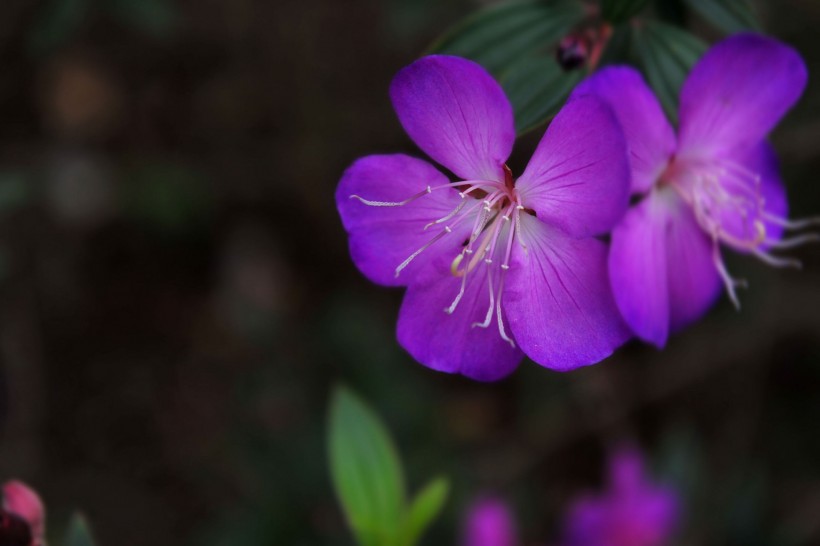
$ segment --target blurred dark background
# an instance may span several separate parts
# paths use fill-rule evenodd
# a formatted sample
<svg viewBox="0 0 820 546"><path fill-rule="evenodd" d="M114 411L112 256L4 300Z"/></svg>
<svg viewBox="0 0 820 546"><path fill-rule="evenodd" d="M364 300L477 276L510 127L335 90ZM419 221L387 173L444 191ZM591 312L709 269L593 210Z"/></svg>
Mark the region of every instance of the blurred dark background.
<svg viewBox="0 0 820 546"><path fill-rule="evenodd" d="M396 121L386 93L392 74L421 54L433 38L482 2L459 0L3 0L0 30L0 479L23 478L39 490L48 504L51 531L56 537L75 507L88 515L101 545L133 546L311 544L352 544L327 479L324 439L327 397L333 385L341 380L368 399L389 424L407 461L411 489L437 472L451 475L454 492L445 515L427 538L429 544L454 544L460 508L479 491L495 490L510 500L519 514L526 543L553 540L565 502L580 489L599 486L605 447L615 440L632 437L648 450L657 471L683 488L689 507L681 544L820 545L820 247L798 249L804 271L780 271L746 258L731 258L731 270L751 282L739 314L724 300L705 320L674 338L664 352L632 342L601 365L562 375L526 362L512 378L489 386L433 372L415 363L397 346L393 331L401 292L371 285L353 268L332 198L344 167L363 154L397 151L419 155ZM812 80L806 95L774 135L795 217L820 214L820 87ZM801 50L813 75L820 74L820 4L813 0L760 3L765 29ZM519 172L541 133L524 137L511 164ZM694 18L690 27L710 40L719 36Z"/></svg>

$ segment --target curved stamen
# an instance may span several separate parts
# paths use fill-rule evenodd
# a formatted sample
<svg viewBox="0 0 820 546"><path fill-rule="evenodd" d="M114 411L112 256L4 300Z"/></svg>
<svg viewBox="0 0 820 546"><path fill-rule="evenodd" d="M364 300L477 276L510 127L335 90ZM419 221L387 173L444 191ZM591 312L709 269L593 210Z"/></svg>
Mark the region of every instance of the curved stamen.
<svg viewBox="0 0 820 546"><path fill-rule="evenodd" d="M516 347L515 343L506 333L503 321L501 307L501 303L503 292L504 282L507 271L506 269L502 269L497 298L496 311L499 333L502 339L506 341L514 348Z"/></svg>
<svg viewBox="0 0 820 546"><path fill-rule="evenodd" d="M791 249L806 244L820 241L820 234L816 233L808 233L789 238L778 240L767 239L765 241L770 248L780 250Z"/></svg>
<svg viewBox="0 0 820 546"><path fill-rule="evenodd" d="M779 258L768 253L756 249L751 252L757 257L766 263L774 267L790 267L798 269L802 269L802 262L798 260L789 258Z"/></svg>
<svg viewBox="0 0 820 546"><path fill-rule="evenodd" d="M713 262L719 273L723 281L730 299L737 310L740 310L740 303L735 289L739 287L746 288L748 285L744 279L735 279L730 275L723 262L720 252L719 244L717 240L713 238Z"/></svg>
<svg viewBox="0 0 820 546"><path fill-rule="evenodd" d="M764 210L762 214L763 218L771 223L785 228L789 230L799 230L815 226L820 226L820 217L811 217L802 219L790 220L770 213Z"/></svg>
<svg viewBox="0 0 820 546"><path fill-rule="evenodd" d="M455 312L466 293L467 283L476 276L470 274L480 266L486 266L486 287L489 297L488 306L482 322L473 322L472 327L488 328L496 319L499 336L515 348L515 342L506 332L501 305L505 278L510 265L513 244L520 244L526 251L526 246L521 236L521 211L525 210L517 193L512 173L507 168L504 182L481 180L460 181L434 186L428 186L418 193L400 201L384 201L367 199L359 195L350 195L350 199L356 199L365 205L376 207L398 207L406 205L437 190L456 189L461 199L453 209L443 216L426 224L422 230L435 226L442 226L441 230L402 262L394 271L397 277L420 255L447 235L468 218L473 220L469 236L452 262L450 268L453 275L460 278L460 287L452 302L444 311L450 314Z"/></svg>
<svg viewBox="0 0 820 546"><path fill-rule="evenodd" d="M424 245L413 253L395 269L395 277L399 277L401 271L405 268L419 255L433 244L452 231L450 227L446 226L443 230Z"/></svg>
<svg viewBox="0 0 820 546"><path fill-rule="evenodd" d="M486 180L469 180L465 181L451 182L435 186L428 185L424 190L404 200L394 202L388 201L368 200L356 194L349 195L349 199L356 199L366 205L376 207L396 207L403 206L435 191L447 188L455 188L465 186L471 186L471 188L462 193L466 194L478 189L489 192L483 187L489 187L495 190L504 190L504 185L498 182Z"/></svg>
<svg viewBox="0 0 820 546"><path fill-rule="evenodd" d="M492 320L494 307L495 307L495 292L492 280L492 267L487 267L487 280L490 302L487 313L483 322L475 322L470 326L474 327L487 328L490 324Z"/></svg>
<svg viewBox="0 0 820 546"><path fill-rule="evenodd" d="M432 188L428 185L426 189L402 201L394 202L369 200L355 194L349 196L350 199L357 199L366 205L376 207L394 207L403 206L411 202L432 192Z"/></svg>

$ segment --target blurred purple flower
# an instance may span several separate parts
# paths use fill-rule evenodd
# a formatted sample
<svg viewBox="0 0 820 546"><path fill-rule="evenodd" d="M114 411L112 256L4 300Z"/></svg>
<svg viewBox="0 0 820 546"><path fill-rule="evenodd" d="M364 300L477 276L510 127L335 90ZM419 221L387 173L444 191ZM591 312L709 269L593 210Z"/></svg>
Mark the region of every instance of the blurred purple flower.
<svg viewBox="0 0 820 546"><path fill-rule="evenodd" d="M506 165L515 137L512 109L502 89L483 68L471 61L451 56L428 56L401 70L391 84L391 99L403 127L420 148L463 181L453 182L428 162L401 154L367 156L356 161L343 175L336 193L336 203L349 239L352 260L369 279L383 285L408 286L398 321L398 340L417 361L433 369L491 382L512 372L525 354L545 367L563 371L594 363L610 355L629 335L612 298L606 271L606 245L591 236L607 232L624 215L628 196L628 162L623 135L611 111L599 98L587 97L568 102L551 123L521 177L515 180Z"/></svg>
<svg viewBox="0 0 820 546"><path fill-rule="evenodd" d="M507 504L498 498L488 497L478 501L469 508L464 528L463 546L515 546L518 542L514 518Z"/></svg>
<svg viewBox="0 0 820 546"><path fill-rule="evenodd" d="M609 482L607 491L597 495L586 494L576 499L569 509L566 520L563 546L661 546L668 544L679 523L681 509L677 494L671 489L652 483L645 475L643 458L636 448L623 447L612 454L609 464Z"/></svg>
<svg viewBox="0 0 820 546"><path fill-rule="evenodd" d="M613 230L609 267L614 296L625 319L639 337L663 348L669 335L701 317L715 301L723 284L735 306L739 306L734 288L743 283L729 276L721 255L720 244L742 253L749 253L776 267L800 263L771 255L772 250L787 249L817 238L815 233L783 239L784 229L801 229L814 221L788 221L786 194L778 174L777 162L765 137L802 94L807 78L806 67L797 52L771 38L743 33L716 44L695 66L681 90L680 122L677 136L640 74L630 67L607 67L581 84L572 96L599 96L611 106L623 127L630 150L633 193L643 195L643 199L628 211L622 223Z"/></svg>
<svg viewBox="0 0 820 546"><path fill-rule="evenodd" d="M44 541L45 511L42 502L36 492L20 481L9 481L2 486L3 505L0 511L0 544L11 546L42 546Z"/></svg>

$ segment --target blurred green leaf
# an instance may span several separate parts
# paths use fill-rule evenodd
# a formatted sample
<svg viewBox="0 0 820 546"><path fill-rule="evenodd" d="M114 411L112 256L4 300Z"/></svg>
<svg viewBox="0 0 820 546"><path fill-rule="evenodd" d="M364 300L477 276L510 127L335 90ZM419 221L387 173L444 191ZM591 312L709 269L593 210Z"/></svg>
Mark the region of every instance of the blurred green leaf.
<svg viewBox="0 0 820 546"><path fill-rule="evenodd" d="M111 10L114 14L126 24L147 33L159 36L167 35L172 31L178 19L177 7L172 0L107 0L106 7Z"/></svg>
<svg viewBox="0 0 820 546"><path fill-rule="evenodd" d="M68 527L62 546L94 546L95 542L92 537L89 526L85 518L81 513L78 512L73 515Z"/></svg>
<svg viewBox="0 0 820 546"><path fill-rule="evenodd" d="M27 173L18 171L6 171L0 173L0 214L6 213L14 210L29 202L34 193L32 184Z"/></svg>
<svg viewBox="0 0 820 546"><path fill-rule="evenodd" d="M449 482L444 478L440 477L433 480L418 493L410 505L401 540L402 546L413 546L441 511L449 493Z"/></svg>
<svg viewBox="0 0 820 546"><path fill-rule="evenodd" d="M583 71L578 70L566 72L561 69L554 59L546 57L535 57L522 60L514 65L501 79L501 83L513 107L517 134L522 134L542 124L557 113L571 91L584 75Z"/></svg>
<svg viewBox="0 0 820 546"><path fill-rule="evenodd" d="M638 13L646 6L649 0L601 0L601 9L602 16L605 20L615 24L619 24L625 22Z"/></svg>
<svg viewBox="0 0 820 546"><path fill-rule="evenodd" d="M482 65L497 76L517 60L534 52L551 50L559 39L568 33L584 16L583 4L572 0L516 0L495 5L480 11L456 24L430 47L432 52L453 54L472 59Z"/></svg>
<svg viewBox="0 0 820 546"><path fill-rule="evenodd" d="M727 33L734 33L746 30L759 30L760 26L750 1L746 0L685 0L690 7L708 21Z"/></svg>
<svg viewBox="0 0 820 546"><path fill-rule="evenodd" d="M404 516L405 496L403 475L398 453L385 427L375 413L360 399L348 389L339 386L334 394L330 407L329 428L330 467L333 483L351 528L362 546L385 546L397 544Z"/></svg>
<svg viewBox="0 0 820 546"><path fill-rule="evenodd" d="M28 45L31 52L37 55L45 54L62 45L71 38L74 33L79 30L89 14L92 6L92 0L47 0L43 5L28 38Z"/></svg>
<svg viewBox="0 0 820 546"><path fill-rule="evenodd" d="M679 91L691 68L707 49L707 44L697 37L683 30L670 25L653 21L646 21L634 30L633 48L650 85L654 90L670 119L677 121L677 107Z"/></svg>

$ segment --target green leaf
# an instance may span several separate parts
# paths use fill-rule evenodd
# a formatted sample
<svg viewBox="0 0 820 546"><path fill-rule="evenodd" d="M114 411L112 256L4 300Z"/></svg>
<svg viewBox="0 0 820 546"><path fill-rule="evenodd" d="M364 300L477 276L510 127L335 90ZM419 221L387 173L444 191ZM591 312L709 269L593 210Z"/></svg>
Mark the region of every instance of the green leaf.
<svg viewBox="0 0 820 546"><path fill-rule="evenodd" d="M456 24L431 46L431 52L446 53L469 58L481 64L496 76L515 61L539 51L548 51L553 49L558 40L570 32L584 17L584 10L581 3L573 0L516 0L498 4L482 10Z"/></svg>
<svg viewBox="0 0 820 546"><path fill-rule="evenodd" d="M439 477L433 480L416 495L409 508L401 541L402 546L413 546L441 511L449 493L449 483L446 478Z"/></svg>
<svg viewBox="0 0 820 546"><path fill-rule="evenodd" d="M397 451L385 427L375 413L360 399L348 389L341 387L334 393L331 403L329 421L330 470L334 486L348 521L361 546L384 546L396 544L402 527L406 499L402 469Z"/></svg>
<svg viewBox="0 0 820 546"><path fill-rule="evenodd" d="M71 518L62 546L95 546L95 542L92 537L90 529L86 519L81 513L77 512Z"/></svg>
<svg viewBox="0 0 820 546"><path fill-rule="evenodd" d="M91 0L48 0L44 4L31 32L28 38L28 46L31 52L36 55L46 54L67 42L81 27L89 15L92 5Z"/></svg>
<svg viewBox="0 0 820 546"><path fill-rule="evenodd" d="M707 44L692 34L670 25L652 21L647 21L634 30L634 49L650 85L654 89L669 118L676 122L678 96L680 89L691 68L707 49Z"/></svg>
<svg viewBox="0 0 820 546"><path fill-rule="evenodd" d="M172 31L178 19L177 6L170 0L107 0L106 7L111 10L114 14L126 24L141 31L157 36L165 36Z"/></svg>
<svg viewBox="0 0 820 546"><path fill-rule="evenodd" d="M728 33L735 33L745 30L757 30L761 28L753 8L752 3L748 0L686 0L688 5L705 19L720 29Z"/></svg>
<svg viewBox="0 0 820 546"><path fill-rule="evenodd" d="M615 24L621 24L640 12L647 4L649 0L601 0L601 4L602 16L605 20Z"/></svg>
<svg viewBox="0 0 820 546"><path fill-rule="evenodd" d="M516 130L519 135L539 126L556 114L573 88L583 76L584 72L580 70L564 72L553 58L542 56L524 59L517 63L501 77L501 84L513 106Z"/></svg>

